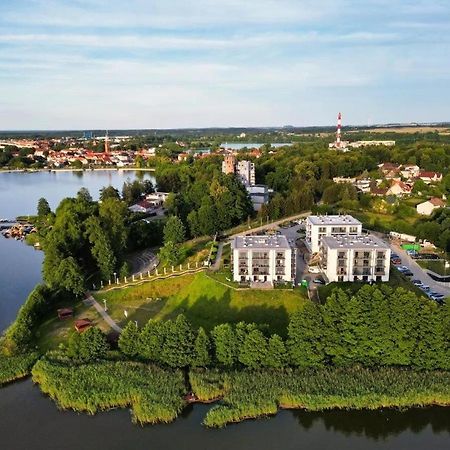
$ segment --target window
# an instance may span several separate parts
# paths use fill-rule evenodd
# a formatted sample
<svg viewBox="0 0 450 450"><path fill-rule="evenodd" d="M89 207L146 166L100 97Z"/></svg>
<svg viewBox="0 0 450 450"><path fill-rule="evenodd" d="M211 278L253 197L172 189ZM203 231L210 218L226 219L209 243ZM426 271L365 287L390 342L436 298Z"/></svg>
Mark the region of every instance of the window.
<svg viewBox="0 0 450 450"><path fill-rule="evenodd" d="M326 227L319 227L319 233L326 233Z"/></svg>

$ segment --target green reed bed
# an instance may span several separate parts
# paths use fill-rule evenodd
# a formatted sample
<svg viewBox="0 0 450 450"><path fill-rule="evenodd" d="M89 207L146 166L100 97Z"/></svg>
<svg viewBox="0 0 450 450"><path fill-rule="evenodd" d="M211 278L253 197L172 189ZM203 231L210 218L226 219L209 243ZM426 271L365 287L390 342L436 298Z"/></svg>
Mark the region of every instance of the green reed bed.
<svg viewBox="0 0 450 450"><path fill-rule="evenodd" d="M201 402L210 402L223 396L225 390L228 390L225 384L225 380L230 378L226 374L218 369L192 369L189 373L189 380L192 390Z"/></svg>
<svg viewBox="0 0 450 450"><path fill-rule="evenodd" d="M14 356L0 356L0 386L8 383L25 377L30 375L31 369L38 357L37 353L27 353L22 355Z"/></svg>
<svg viewBox="0 0 450 450"><path fill-rule="evenodd" d="M185 405L183 397L186 392L183 373L178 370L168 370L140 363L121 361L100 361L92 363L76 365L65 359L52 359L44 358L35 365L32 371L33 381L39 384L42 391L50 396L63 409L70 409L94 414L99 411L106 410L117 407L132 407L133 421L141 424L162 422L167 423L173 421L181 411Z"/></svg>
<svg viewBox="0 0 450 450"><path fill-rule="evenodd" d="M209 392L218 392L222 386L223 401L211 409L205 417L204 424L210 427L221 427L229 423L241 421L245 419L275 414L279 408L302 408L310 410L341 409L375 409L391 407L407 407L431 405L450 405L450 372L436 371L415 371L393 368L372 370L359 368L333 369L307 370L295 369L252 371L247 370L224 373L215 388L209 387ZM191 378L199 378L192 385L195 393L195 386L208 386L207 380L212 380L206 372L198 372Z"/></svg>

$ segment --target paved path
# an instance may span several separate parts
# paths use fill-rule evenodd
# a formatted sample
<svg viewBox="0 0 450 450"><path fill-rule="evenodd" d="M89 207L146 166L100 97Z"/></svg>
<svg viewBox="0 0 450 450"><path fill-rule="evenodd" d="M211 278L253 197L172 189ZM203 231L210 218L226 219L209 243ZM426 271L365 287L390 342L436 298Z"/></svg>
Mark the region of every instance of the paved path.
<svg viewBox="0 0 450 450"><path fill-rule="evenodd" d="M418 279L424 284L430 287L431 291L441 293L446 296L450 296L450 288L442 283L437 282L430 277L424 270L423 268L418 265L416 261L412 258L397 244L391 243L390 245L393 252L399 255L403 265L407 266L412 271L413 275L412 279Z"/></svg>
<svg viewBox="0 0 450 450"><path fill-rule="evenodd" d="M222 255L223 250L224 242L220 242L218 248L215 261L211 268L214 271L218 271L220 268L220 266Z"/></svg>
<svg viewBox="0 0 450 450"><path fill-rule="evenodd" d="M248 234L266 230L278 227L282 223L291 221L306 217L310 215L311 215L311 211L307 212L306 212L281 219L258 227L249 229L235 234L229 237L232 238L238 236L243 236Z"/></svg>
<svg viewBox="0 0 450 450"><path fill-rule="evenodd" d="M106 311L105 313L104 307L99 304L90 293L87 293L84 302L87 305L93 306L112 329L117 332L121 334L122 330L117 324L109 315Z"/></svg>

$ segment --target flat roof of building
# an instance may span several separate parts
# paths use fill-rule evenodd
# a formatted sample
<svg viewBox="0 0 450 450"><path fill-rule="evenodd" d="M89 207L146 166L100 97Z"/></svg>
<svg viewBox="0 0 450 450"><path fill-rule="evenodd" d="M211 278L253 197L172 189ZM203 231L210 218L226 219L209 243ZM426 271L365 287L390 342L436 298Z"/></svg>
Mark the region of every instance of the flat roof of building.
<svg viewBox="0 0 450 450"><path fill-rule="evenodd" d="M322 237L322 243L327 247L331 249L354 249L358 250L375 249L388 249L389 245L381 239L373 235L341 235L339 236L326 236Z"/></svg>
<svg viewBox="0 0 450 450"><path fill-rule="evenodd" d="M265 235L263 236L238 236L234 238L233 243L233 248L240 249L266 249L277 248L290 249L291 247L285 235Z"/></svg>
<svg viewBox="0 0 450 450"><path fill-rule="evenodd" d="M360 221L349 215L312 215L307 218L313 225L361 225Z"/></svg>

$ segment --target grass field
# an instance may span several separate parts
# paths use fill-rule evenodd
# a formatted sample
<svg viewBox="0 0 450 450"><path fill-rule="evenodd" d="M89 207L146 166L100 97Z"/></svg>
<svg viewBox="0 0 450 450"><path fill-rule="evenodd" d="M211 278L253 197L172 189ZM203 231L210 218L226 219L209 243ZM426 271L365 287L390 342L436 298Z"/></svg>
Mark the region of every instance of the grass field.
<svg viewBox="0 0 450 450"><path fill-rule="evenodd" d="M211 279L205 272L165 280L161 280L119 290L96 293L97 301L107 300L108 310L113 319L117 321L122 327L129 320L137 320L140 327L151 318L163 320L172 319L182 312L191 321L194 326L201 326L209 330L219 323L244 321L262 324L268 324L270 331L285 335L290 315L302 307L306 299L306 292L300 289L292 290L255 290L251 289L237 290ZM128 312L128 318L125 318L124 310Z"/></svg>
<svg viewBox="0 0 450 450"><path fill-rule="evenodd" d="M36 333L38 348L44 352L51 349L56 349L60 343L67 344L68 338L74 332L74 323L76 319L87 318L91 320L94 326L96 326L106 333L110 331L109 327L95 310L91 307L85 305L80 301L74 305L69 301L65 301L58 305L55 305L54 311L45 318L39 327ZM69 306L74 308L74 317L61 320L57 317L57 309Z"/></svg>

